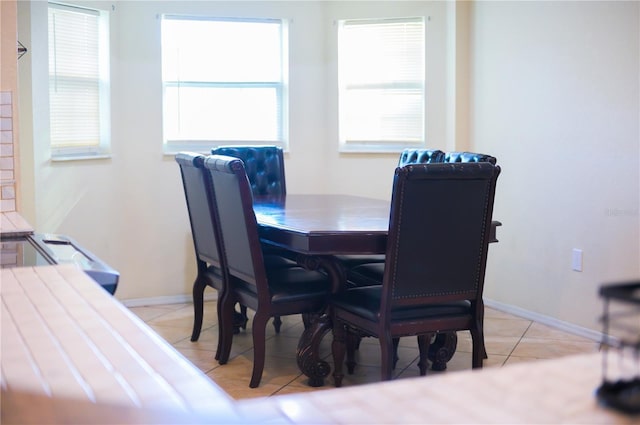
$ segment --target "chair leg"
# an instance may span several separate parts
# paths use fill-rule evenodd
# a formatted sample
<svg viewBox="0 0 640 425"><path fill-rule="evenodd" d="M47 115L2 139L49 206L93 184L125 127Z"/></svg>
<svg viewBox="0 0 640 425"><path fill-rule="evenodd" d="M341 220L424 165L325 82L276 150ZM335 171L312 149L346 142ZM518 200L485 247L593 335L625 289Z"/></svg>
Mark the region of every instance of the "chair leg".
<svg viewBox="0 0 640 425"><path fill-rule="evenodd" d="M345 347L346 329L342 323L334 319L332 331L333 335L332 347L331 348L334 364L334 372L333 374L335 387L341 387L344 375L342 370L345 352Z"/></svg>
<svg viewBox="0 0 640 425"><path fill-rule="evenodd" d="M302 318L305 331L306 330L310 328L313 322L313 318L318 316L310 313L302 313Z"/></svg>
<svg viewBox="0 0 640 425"><path fill-rule="evenodd" d="M359 350L360 345L362 338L363 337L358 336L356 340L355 349L358 350Z"/></svg>
<svg viewBox="0 0 640 425"><path fill-rule="evenodd" d="M241 304L240 305L240 313L234 311L234 334L238 334L240 331L240 329L246 330L248 320L247 311L247 307Z"/></svg>
<svg viewBox="0 0 640 425"><path fill-rule="evenodd" d="M252 327L254 350L253 370L249 388L255 388L259 386L262 377L265 361L266 341L266 326L270 316L256 313L252 323Z"/></svg>
<svg viewBox="0 0 640 425"><path fill-rule="evenodd" d="M481 326L470 330L472 338L472 368L483 368L483 359L486 358L486 351L484 341L483 331Z"/></svg>
<svg viewBox="0 0 640 425"><path fill-rule="evenodd" d="M417 340L418 340L419 354L419 360L418 365L420 372L420 376L425 376L427 372L428 366L428 355L430 343L432 338L432 334L427 334L423 335L418 335Z"/></svg>
<svg viewBox="0 0 640 425"><path fill-rule="evenodd" d="M346 345L347 361L346 359L347 370L349 374L353 374L355 369L356 364L355 357L355 352L359 344L361 337L347 328L345 328L345 337Z"/></svg>
<svg viewBox="0 0 640 425"><path fill-rule="evenodd" d="M206 287L206 282L198 276L195 281L193 287L192 291L194 312L194 321L192 333L191 337L191 341L194 342L198 340L200 335L203 321L203 297L204 291Z"/></svg>
<svg viewBox="0 0 640 425"><path fill-rule="evenodd" d="M393 347L394 351L393 360L393 369L395 370L398 360L399 360L398 351L399 342L400 338L393 338Z"/></svg>
<svg viewBox="0 0 640 425"><path fill-rule="evenodd" d="M379 341L381 352L381 380L386 381L391 380L392 376L392 369L394 353L394 342L390 335L382 333L379 336Z"/></svg>
<svg viewBox="0 0 640 425"><path fill-rule="evenodd" d="M221 350L218 360L219 364L223 365L227 363L230 356L230 353L232 346L234 331L234 324L233 322L236 311L235 310L235 301L232 300L230 294L223 294L223 296L219 298L218 306L219 312L219 340L218 344Z"/></svg>
<svg viewBox="0 0 640 425"><path fill-rule="evenodd" d="M273 325L277 334L280 333L281 325L282 325L282 321L280 316L275 316L273 320Z"/></svg>

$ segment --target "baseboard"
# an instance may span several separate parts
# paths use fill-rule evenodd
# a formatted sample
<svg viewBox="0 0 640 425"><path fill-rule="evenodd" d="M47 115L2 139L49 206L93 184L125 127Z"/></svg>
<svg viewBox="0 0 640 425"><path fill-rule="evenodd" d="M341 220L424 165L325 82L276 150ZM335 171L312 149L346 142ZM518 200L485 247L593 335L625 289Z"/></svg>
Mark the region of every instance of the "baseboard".
<svg viewBox="0 0 640 425"><path fill-rule="evenodd" d="M540 323L569 333L587 338L597 342L603 342L603 333L587 328L582 327L571 323L565 322L555 318L526 310L515 306L488 299L484 299L485 306L510 314Z"/></svg>
<svg viewBox="0 0 640 425"><path fill-rule="evenodd" d="M603 341L603 333L560 320L555 318L526 310L509 304L505 304L491 299L484 299L485 306L516 316L535 321L540 323L569 333L587 338L597 342ZM176 295L174 296L166 296L134 299L122 300L122 304L128 307L136 307L169 304L192 303L192 297L188 295ZM217 292L211 292L205 295L204 299L208 301L217 299Z"/></svg>
<svg viewBox="0 0 640 425"><path fill-rule="evenodd" d="M150 306L168 304L174 304L191 303L193 298L189 295L176 295L174 296L167 296L144 298L121 300L120 302L127 307L131 307ZM217 290L204 295L204 301L217 300Z"/></svg>

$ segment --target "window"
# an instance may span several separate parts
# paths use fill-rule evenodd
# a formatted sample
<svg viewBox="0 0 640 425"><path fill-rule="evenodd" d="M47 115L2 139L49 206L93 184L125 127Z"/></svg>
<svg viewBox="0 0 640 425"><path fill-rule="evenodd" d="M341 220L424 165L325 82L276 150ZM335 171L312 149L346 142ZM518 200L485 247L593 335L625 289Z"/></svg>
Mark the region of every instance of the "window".
<svg viewBox="0 0 640 425"><path fill-rule="evenodd" d="M424 46L425 42L424 17L414 18L345 20L339 22L338 44L339 114L340 151L368 151L391 152L399 151L407 147L424 146L425 71Z"/></svg>
<svg viewBox="0 0 640 425"><path fill-rule="evenodd" d="M208 153L214 145L233 143L254 144L273 144L286 148L287 130L287 26L285 21L277 19L246 19L162 16L162 73L164 96L164 148L166 153L187 149Z"/></svg>
<svg viewBox="0 0 640 425"><path fill-rule="evenodd" d="M48 16L50 139L53 159L68 159L82 157L94 157L108 154L110 133L109 94L109 75L108 16L107 12L52 3L48 4Z"/></svg>

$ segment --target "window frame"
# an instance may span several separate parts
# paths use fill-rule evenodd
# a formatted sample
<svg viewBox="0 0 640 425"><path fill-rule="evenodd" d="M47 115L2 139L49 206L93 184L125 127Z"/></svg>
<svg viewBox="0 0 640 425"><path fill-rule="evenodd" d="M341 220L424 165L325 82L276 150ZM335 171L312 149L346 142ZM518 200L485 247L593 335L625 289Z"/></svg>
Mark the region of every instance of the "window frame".
<svg viewBox="0 0 640 425"><path fill-rule="evenodd" d="M427 83L426 72L427 67L426 60L426 26L429 18L423 16L410 16L406 17L353 18L337 20L337 45L338 57L337 62L338 88L338 132L339 152L354 153L397 153L406 148L421 148L426 146L426 112L427 106L426 87ZM403 82L383 82L379 81L367 84L351 84L345 81L344 61L340 59L344 52L342 37L345 25L379 25L387 22L421 22L421 61L419 67L421 79L414 82L407 81ZM347 140L345 128L345 124L348 108L346 102L346 95L349 90L367 90L367 88L372 90L381 88L388 89L420 89L420 135L419 140L412 141L408 140Z"/></svg>
<svg viewBox="0 0 640 425"><path fill-rule="evenodd" d="M97 17L97 50L98 66L96 78L98 87L97 91L98 105L98 111L95 117L98 122L98 138L95 143L65 146L61 143L54 143L52 134L50 130L49 146L51 150L51 161L61 161L106 158L111 157L111 90L110 67L110 29L111 21L109 11L101 9L81 6L72 4L49 1L47 5L47 14L49 15L51 9L73 12ZM52 76L50 65L48 70L49 80L48 86L49 100L49 112L48 117L50 129L52 120L61 118L52 116L51 99L51 84ZM52 40L48 39L47 44L50 49Z"/></svg>
<svg viewBox="0 0 640 425"><path fill-rule="evenodd" d="M289 98L288 94L289 78L289 20L282 18L228 17L172 14L162 14L161 19L161 39L162 37L162 25L165 20L190 20L220 22L260 23L278 23L280 31L280 81L185 81L165 79L164 68L162 72L162 125L163 153L172 155L180 151L188 150L204 153L209 153L213 147L231 144L254 145L258 146L268 144L280 147L288 151L289 135ZM211 88L237 88L241 89L254 88L274 88L279 103L275 112L279 118L276 140L262 139L238 139L219 137L214 137L203 139L186 138L182 139L168 139L167 134L166 123L167 106L166 108L167 91L168 87L179 87L192 88L196 87ZM165 67L164 48L161 41L161 53L162 67Z"/></svg>

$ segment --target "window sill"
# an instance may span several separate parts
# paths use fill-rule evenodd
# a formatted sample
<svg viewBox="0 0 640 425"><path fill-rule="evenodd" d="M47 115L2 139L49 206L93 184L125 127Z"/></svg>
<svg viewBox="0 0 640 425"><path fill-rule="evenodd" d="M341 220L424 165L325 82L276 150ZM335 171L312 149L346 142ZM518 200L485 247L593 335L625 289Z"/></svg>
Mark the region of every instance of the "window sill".
<svg viewBox="0 0 640 425"><path fill-rule="evenodd" d="M288 152L288 144L281 142L269 142L265 141L253 142L231 141L219 142L221 141L199 142L188 142L176 143L165 143L163 146L163 155L168 156L174 156L178 153L188 151L206 155L211 154L212 149L221 146L235 145L252 146L265 146L263 145L276 146L282 148L284 152Z"/></svg>
<svg viewBox="0 0 640 425"><path fill-rule="evenodd" d="M348 143L350 144L341 143L339 146L339 153L364 153L377 154L400 153L405 149L410 148L419 149L426 148L425 143L382 144L370 143L371 144L363 143Z"/></svg>
<svg viewBox="0 0 640 425"><path fill-rule="evenodd" d="M51 157L51 162L60 162L77 161L81 160L83 161L90 160L111 159L113 155L109 154L70 154L66 155L57 155Z"/></svg>

